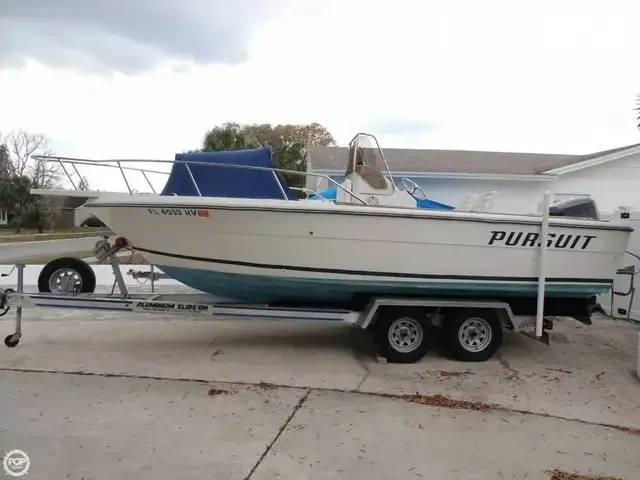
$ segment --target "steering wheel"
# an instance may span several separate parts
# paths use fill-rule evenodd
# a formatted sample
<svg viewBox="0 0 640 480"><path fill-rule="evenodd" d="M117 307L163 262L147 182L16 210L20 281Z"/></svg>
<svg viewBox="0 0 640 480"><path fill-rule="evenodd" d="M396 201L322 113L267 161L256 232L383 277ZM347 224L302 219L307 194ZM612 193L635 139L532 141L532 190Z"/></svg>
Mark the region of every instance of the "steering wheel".
<svg viewBox="0 0 640 480"><path fill-rule="evenodd" d="M405 190L417 200L426 200L427 198L426 194L422 188L413 181L408 178L404 177L401 179L401 183Z"/></svg>

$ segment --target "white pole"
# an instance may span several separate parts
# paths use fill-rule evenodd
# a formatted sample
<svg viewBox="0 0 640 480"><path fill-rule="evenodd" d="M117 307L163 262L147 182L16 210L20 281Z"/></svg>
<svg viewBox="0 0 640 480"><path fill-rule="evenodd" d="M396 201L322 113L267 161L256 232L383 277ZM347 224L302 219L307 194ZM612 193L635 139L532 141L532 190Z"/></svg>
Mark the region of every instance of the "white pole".
<svg viewBox="0 0 640 480"><path fill-rule="evenodd" d="M637 365L637 372L636 372L639 379L640 379L640 331L638 334L638 346Z"/></svg>
<svg viewBox="0 0 640 480"><path fill-rule="evenodd" d="M545 191L543 196L542 215L540 238L540 249L539 266L538 285L537 302L536 325L536 337L541 338L543 333L544 303L545 288L546 278L546 260L547 244L549 220L549 210L551 202L551 192Z"/></svg>

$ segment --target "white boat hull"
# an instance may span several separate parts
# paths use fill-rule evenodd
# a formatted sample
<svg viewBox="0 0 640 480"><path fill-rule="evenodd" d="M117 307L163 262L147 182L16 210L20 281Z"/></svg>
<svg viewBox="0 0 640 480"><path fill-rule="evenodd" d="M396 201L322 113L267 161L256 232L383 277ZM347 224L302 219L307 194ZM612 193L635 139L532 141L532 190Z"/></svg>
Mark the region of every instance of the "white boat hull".
<svg viewBox="0 0 640 480"><path fill-rule="evenodd" d="M536 297L539 269L540 217L497 214L482 214L343 205L313 201L296 201L105 194L85 205L118 235L123 237L149 261L174 278L192 287L214 295L251 302L314 302L348 304L357 296L376 294L506 296ZM606 222L563 218L550 221L547 260L547 295L561 297L584 297L608 291L622 260L631 229Z"/></svg>

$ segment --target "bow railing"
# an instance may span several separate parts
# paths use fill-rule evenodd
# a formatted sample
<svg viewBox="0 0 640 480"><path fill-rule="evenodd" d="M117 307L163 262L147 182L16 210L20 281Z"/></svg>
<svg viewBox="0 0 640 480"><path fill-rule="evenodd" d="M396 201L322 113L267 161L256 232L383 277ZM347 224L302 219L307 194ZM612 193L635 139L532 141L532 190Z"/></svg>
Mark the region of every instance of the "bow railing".
<svg viewBox="0 0 640 480"><path fill-rule="evenodd" d="M53 162L59 164L75 191L81 191L83 177L78 170L78 165L91 166L97 166L118 169L128 190L131 195L140 194L140 192L132 188L125 172L140 172L154 195L158 193L149 178L149 174L156 174L169 175L171 171L165 171L148 168L136 168L129 164L175 164L175 160L135 159L115 159L93 160L69 157L34 155L33 160L40 162ZM330 184L334 185L348 195L364 205L369 204L357 194L342 185L327 175L313 172L303 172L281 168L211 162L206 162L187 160L181 160L179 164L184 165L193 186L199 197L203 196L196 180L189 165L201 165L213 168L233 168L249 170L268 171L272 173L284 200L288 199L285 188L314 194L323 198L321 194L307 187L302 188L285 186L277 173L325 179ZM80 180L77 185L72 175L65 165L70 165ZM41 189L36 193L45 193Z"/></svg>

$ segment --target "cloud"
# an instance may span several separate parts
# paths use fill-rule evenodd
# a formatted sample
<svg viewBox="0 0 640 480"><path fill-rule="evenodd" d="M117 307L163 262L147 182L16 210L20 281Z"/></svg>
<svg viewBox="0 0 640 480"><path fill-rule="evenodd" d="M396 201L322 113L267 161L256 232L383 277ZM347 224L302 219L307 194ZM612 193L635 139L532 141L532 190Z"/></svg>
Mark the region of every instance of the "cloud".
<svg viewBox="0 0 640 480"><path fill-rule="evenodd" d="M256 30L267 23L292 0L113 0L107 1L69 0L8 0L0 2L0 68L22 66L28 57L52 67L67 67L82 71L100 70L133 73L151 69L157 64L167 59L205 64L239 64L249 59L246 47Z"/></svg>
<svg viewBox="0 0 640 480"><path fill-rule="evenodd" d="M166 0L148 0L110 1L111 9L153 26L128 31L108 15L88 22L80 4L71 19L46 13L10 13L7 4L32 5L34 0L0 0L0 24L4 20L23 36L15 38L0 27L0 63L27 57L19 68L0 70L0 133L18 129L45 133L52 141L52 148L61 155L95 158L173 158L174 153L198 147L206 130L225 121L287 123L321 122L344 145L360 130L376 135L382 147L489 150L564 153L588 153L638 142L634 104L640 83L640 63L635 61L640 3L629 0L611 0L606 4L572 0L527 2L448 0L401 0L395 3L381 0L257 0L253 11L249 0L226 0L228 11L194 10L195 0L185 0L172 15L166 14ZM224 38L220 32L231 32L226 57L212 46L211 38ZM84 75L86 69L137 71L137 75ZM144 11L144 7L167 20L137 18L131 10ZM109 182L98 176L94 186L111 189ZM49 1L53 4L72 5L70 0Z"/></svg>

